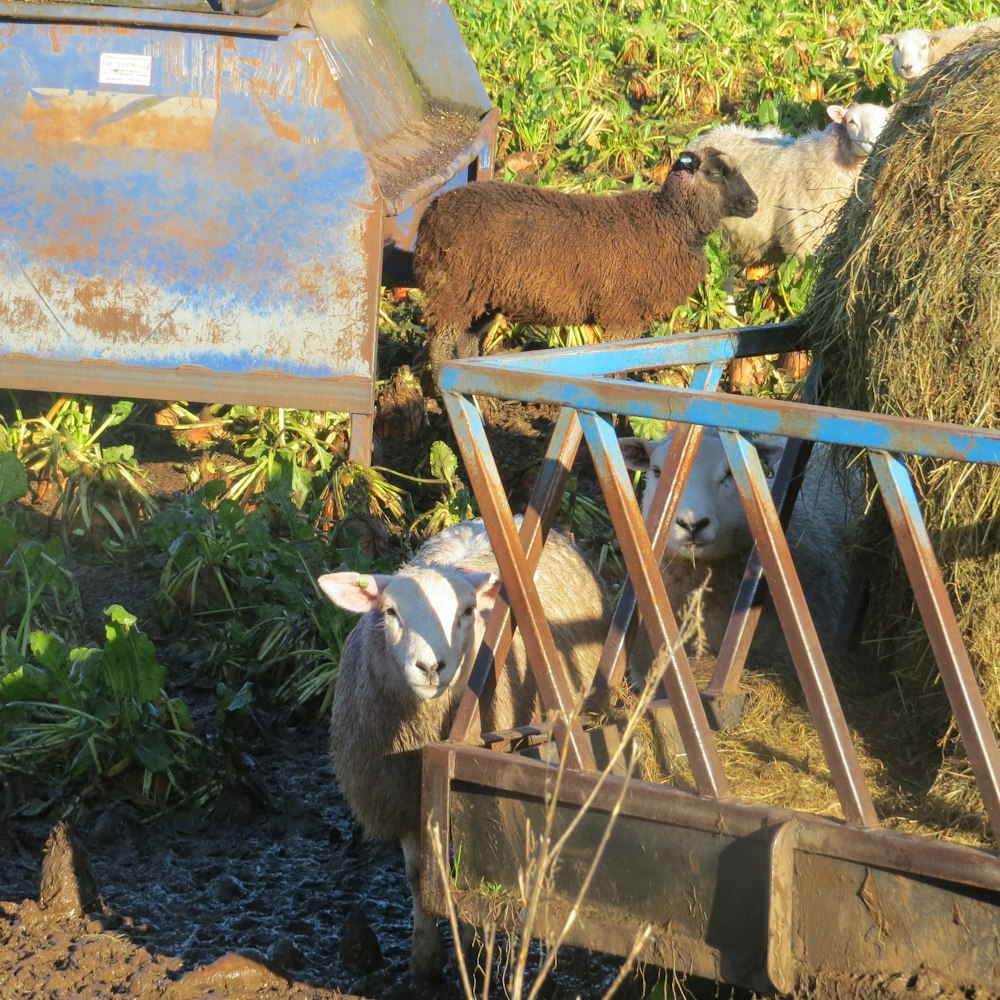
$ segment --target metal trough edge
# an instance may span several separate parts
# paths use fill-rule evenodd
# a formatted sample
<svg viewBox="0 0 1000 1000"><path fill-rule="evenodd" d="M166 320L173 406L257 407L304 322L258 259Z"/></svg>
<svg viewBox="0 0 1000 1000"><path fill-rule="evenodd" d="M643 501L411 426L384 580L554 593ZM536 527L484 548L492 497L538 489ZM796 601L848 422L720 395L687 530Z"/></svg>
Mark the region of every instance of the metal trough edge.
<svg viewBox="0 0 1000 1000"><path fill-rule="evenodd" d="M814 976L886 975L900 971L892 963L924 964L965 977L964 982L992 982L991 926L1000 940L1000 861L988 851L888 830L853 828L836 820L734 800L712 800L683 789L566 770L561 777L557 808L565 821L593 794L591 827L559 870L558 880L578 878L594 833L621 799L612 845L602 862L611 866L598 900L581 904L564 942L625 956L647 923L653 929L639 959L679 971L757 989L794 990ZM518 925L518 881L510 875L526 822L545 810L556 772L551 765L506 752L452 742L427 746L423 758L424 816L447 818L440 846L445 849L457 815L463 834L461 860L464 879L494 882L506 892L491 900L466 886L449 888L461 919L481 925L490 920ZM565 882L546 898L546 912L530 930L531 936L554 940L574 912L572 891ZM448 897L431 857L426 831L421 899L430 913L447 914ZM727 911L729 892L735 893L734 908L751 904L743 940L739 922ZM630 905L628 884L622 885L622 867L637 872L638 910ZM705 920L701 937L691 929L691 921ZM975 931L966 944L963 920ZM660 907L668 916L649 918Z"/></svg>

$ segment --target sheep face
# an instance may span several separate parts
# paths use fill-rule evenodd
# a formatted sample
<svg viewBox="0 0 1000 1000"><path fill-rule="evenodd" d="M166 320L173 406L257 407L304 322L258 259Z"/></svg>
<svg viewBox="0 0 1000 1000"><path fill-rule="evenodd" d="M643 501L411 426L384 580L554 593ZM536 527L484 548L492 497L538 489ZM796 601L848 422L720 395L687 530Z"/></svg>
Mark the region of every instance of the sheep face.
<svg viewBox="0 0 1000 1000"><path fill-rule="evenodd" d="M693 560L718 560L739 551L749 543L751 534L718 431L706 428L668 535L667 550L670 554ZM642 500L643 516L648 514L670 443L670 436L654 441L637 438L621 438L620 443L627 468L645 472ZM773 470L784 448L783 443L771 440L754 440L754 444L766 468Z"/></svg>
<svg viewBox="0 0 1000 1000"><path fill-rule="evenodd" d="M884 43L893 47L893 67L897 74L905 80L912 80L922 75L933 62L932 46L934 36L922 29L912 29L892 34L884 34L880 36Z"/></svg>
<svg viewBox="0 0 1000 1000"><path fill-rule="evenodd" d="M419 700L428 700L440 697L450 690L469 664L483 626L483 615L492 608L499 586L498 578L491 573L477 573L442 567L438 569L422 569L394 575L361 575L351 572L328 574L319 578L320 589L333 603L346 610L380 615L389 667L386 682L409 690Z"/></svg>
<svg viewBox="0 0 1000 1000"><path fill-rule="evenodd" d="M756 211L758 204L757 197L730 156L711 147L696 152L688 150L681 153L671 169L671 174L688 175L700 183L716 189L721 206L720 217L736 216L749 219Z"/></svg>
<svg viewBox="0 0 1000 1000"><path fill-rule="evenodd" d="M827 114L831 121L844 127L851 146L851 152L857 160L864 159L871 152L889 117L889 109L880 105L852 103L847 109L840 106L832 105L827 108Z"/></svg>

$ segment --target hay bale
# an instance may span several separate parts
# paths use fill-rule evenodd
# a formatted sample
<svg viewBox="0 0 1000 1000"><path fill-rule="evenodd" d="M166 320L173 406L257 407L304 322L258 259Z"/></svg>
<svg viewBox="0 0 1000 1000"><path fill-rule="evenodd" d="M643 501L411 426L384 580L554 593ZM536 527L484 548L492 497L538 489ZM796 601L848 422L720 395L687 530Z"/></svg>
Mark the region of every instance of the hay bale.
<svg viewBox="0 0 1000 1000"><path fill-rule="evenodd" d="M886 147L869 158L855 197L850 199L826 245L814 295L803 317L809 343L821 359L824 373L823 402L834 406L991 428L1000 427L1000 144L1000 43L978 45L937 65L900 101L881 138ZM910 463L930 533L993 719L1000 717L1000 469L916 459ZM866 636L875 654L895 672L916 741L927 744L928 734L950 752L951 716L896 547L884 517L867 526L858 554L873 589Z"/></svg>

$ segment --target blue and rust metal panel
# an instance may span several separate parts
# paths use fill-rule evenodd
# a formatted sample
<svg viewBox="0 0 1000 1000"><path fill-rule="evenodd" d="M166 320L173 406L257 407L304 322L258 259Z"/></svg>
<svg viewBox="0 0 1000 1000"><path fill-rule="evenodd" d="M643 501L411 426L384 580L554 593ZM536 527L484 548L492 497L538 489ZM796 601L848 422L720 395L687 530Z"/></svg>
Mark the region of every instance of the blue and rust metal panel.
<svg viewBox="0 0 1000 1000"><path fill-rule="evenodd" d="M0 279L0 383L9 386L262 403L371 412L381 243L381 198L314 31L274 22L266 35L261 20L154 11L172 23L163 27L14 20L7 3L0 25Z"/></svg>

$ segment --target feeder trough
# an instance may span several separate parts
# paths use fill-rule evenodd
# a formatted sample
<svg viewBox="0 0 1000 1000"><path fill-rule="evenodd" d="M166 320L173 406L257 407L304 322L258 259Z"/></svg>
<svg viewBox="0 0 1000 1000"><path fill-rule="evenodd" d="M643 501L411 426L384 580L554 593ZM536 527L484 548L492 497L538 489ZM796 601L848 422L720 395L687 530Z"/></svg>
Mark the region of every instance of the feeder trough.
<svg viewBox="0 0 1000 1000"><path fill-rule="evenodd" d="M530 933L626 957L638 941L641 961L755 990L809 995L882 996L888 983L904 987L921 975L955 985L958 995L996 996L1000 982L1000 862L995 850L889 829L877 812L783 534L799 473L813 441L856 448L870 461L927 630L995 846L1000 824L1000 754L902 456L918 454L944 460L1000 464L1000 432L716 392L725 365L733 359L800 349L801 331L790 323L712 334L680 336L456 362L444 366L441 383L450 417L505 583L448 741L424 749L422 799L425 818L421 888L425 909L444 915L451 900L463 921L521 926L523 886L533 843L551 819L552 839L571 831ZM580 444L586 441L629 573L598 672L598 683L611 688L622 679L625 638L637 607L653 648L672 650L652 713L670 754L684 754L692 784L661 784L599 771L618 739L616 728L559 715L571 701L533 581L533 570ZM756 543L710 680L696 684L657 566L692 457L704 426L718 427ZM713 732L739 718L741 673L766 588L773 600L840 807L840 819L733 796ZM517 526L474 399L478 394L557 406L561 411L523 523ZM479 732L479 712L509 647L512 614L552 724L498 735ZM649 518L644 523L614 430L612 414L673 420L677 427ZM779 464L772 493L759 458L743 433L780 434L793 440ZM689 389L615 376L681 365L694 367ZM446 886L439 873L450 842L459 861Z"/></svg>
<svg viewBox="0 0 1000 1000"><path fill-rule="evenodd" d="M258 404L352 413L351 458L366 463L370 456L380 284L411 284L408 265L420 212L435 192L490 174L496 119L448 6L443 0L113 0L107 3L0 2L0 345L0 386L118 396Z"/></svg>

